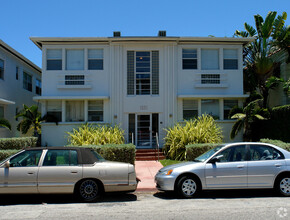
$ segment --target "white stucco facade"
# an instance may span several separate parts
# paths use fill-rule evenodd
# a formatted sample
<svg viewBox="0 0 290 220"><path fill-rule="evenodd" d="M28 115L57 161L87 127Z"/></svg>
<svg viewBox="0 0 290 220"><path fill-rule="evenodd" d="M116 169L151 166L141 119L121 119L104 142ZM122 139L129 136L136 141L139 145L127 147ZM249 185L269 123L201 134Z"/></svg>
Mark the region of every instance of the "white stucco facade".
<svg viewBox="0 0 290 220"><path fill-rule="evenodd" d="M32 41L42 50L43 57L42 90L42 96L34 99L42 103L42 114L49 112L59 117L61 122L57 125L53 123L43 123L42 128L42 145L57 146L67 144L67 132L85 122L99 123L118 124L125 130L126 140L130 142L133 132L133 142L139 147L150 147L154 146L156 132L158 133L161 146L165 135L164 129L184 120L185 116L190 117L194 114L199 115L205 113L212 114L223 128L225 138L225 142L229 142L229 132L234 121L225 119L225 103L232 102L241 106L246 96L243 90L243 80L242 49L249 39L227 38L159 37L119 37L97 38L44 38L32 37ZM231 60L235 64L233 69L226 68L224 64L228 51L235 54ZM90 59L94 59L99 66L91 66ZM92 58L92 52L102 54L97 58ZM207 59L207 53L214 58ZM76 54L82 54L79 59ZM78 114L74 109L80 109ZM241 140L240 134L236 140ZM189 51L189 55L184 54ZM53 53L58 55L52 56ZM184 60L189 57L188 61Z"/></svg>
<svg viewBox="0 0 290 220"><path fill-rule="evenodd" d="M5 128L0 128L0 138L7 137L17 137L22 135L18 132L16 128L18 123L15 118L16 112L21 110L25 103L28 107L34 104L38 104L32 98L36 96L36 86L41 89L41 69L1 40L0 41L0 66L1 70L0 79L0 118L5 118L10 122L12 129L11 131Z"/></svg>

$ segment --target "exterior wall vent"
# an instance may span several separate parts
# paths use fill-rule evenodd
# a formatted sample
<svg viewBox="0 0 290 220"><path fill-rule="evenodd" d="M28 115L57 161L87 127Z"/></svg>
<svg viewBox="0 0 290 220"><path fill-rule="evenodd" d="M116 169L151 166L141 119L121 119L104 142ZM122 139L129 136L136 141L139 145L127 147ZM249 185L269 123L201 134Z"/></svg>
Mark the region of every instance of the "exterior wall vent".
<svg viewBox="0 0 290 220"><path fill-rule="evenodd" d="M164 31L159 31L158 33L158 37L166 37L166 31L162 30Z"/></svg>
<svg viewBox="0 0 290 220"><path fill-rule="evenodd" d="M114 31L113 34L114 37L121 37L121 32L119 31Z"/></svg>

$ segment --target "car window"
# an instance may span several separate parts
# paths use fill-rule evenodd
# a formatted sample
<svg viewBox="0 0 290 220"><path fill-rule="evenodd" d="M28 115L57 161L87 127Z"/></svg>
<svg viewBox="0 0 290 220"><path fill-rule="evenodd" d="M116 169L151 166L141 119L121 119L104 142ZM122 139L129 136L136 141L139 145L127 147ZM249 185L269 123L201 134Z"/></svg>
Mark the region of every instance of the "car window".
<svg viewBox="0 0 290 220"><path fill-rule="evenodd" d="M25 151L15 156L10 159L10 167L27 167L38 166L39 161L42 153L42 150L28 150L30 151Z"/></svg>
<svg viewBox="0 0 290 220"><path fill-rule="evenodd" d="M216 157L221 156L218 162L228 162L245 161L246 159L246 149L245 145L240 145L236 146L230 147L222 151L216 155Z"/></svg>
<svg viewBox="0 0 290 220"><path fill-rule="evenodd" d="M48 150L44 159L43 166L71 166L78 165L78 158L77 151L75 150Z"/></svg>
<svg viewBox="0 0 290 220"><path fill-rule="evenodd" d="M273 160L284 159L284 155L280 152L272 147L264 145L250 145L250 153L251 159L252 161L265 160Z"/></svg>

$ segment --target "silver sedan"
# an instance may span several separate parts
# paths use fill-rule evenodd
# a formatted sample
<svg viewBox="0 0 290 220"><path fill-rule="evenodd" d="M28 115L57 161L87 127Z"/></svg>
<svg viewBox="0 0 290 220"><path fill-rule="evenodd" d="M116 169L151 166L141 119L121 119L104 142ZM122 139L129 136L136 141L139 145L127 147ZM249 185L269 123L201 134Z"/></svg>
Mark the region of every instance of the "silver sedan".
<svg viewBox="0 0 290 220"><path fill-rule="evenodd" d="M167 166L159 170L155 177L156 187L162 191L175 191L182 197L189 198L197 196L201 190L230 189L244 189L267 188L275 188L282 196L290 196L290 152L276 146L270 144L247 142L220 145L198 157L193 161Z"/></svg>
<svg viewBox="0 0 290 220"><path fill-rule="evenodd" d="M133 165L125 163L105 161L102 157L92 150L84 148L68 147L51 147L49 148L33 148L24 150L0 163L0 194L32 194L36 193L43 194L48 194L52 193L61 194L76 194L82 200L88 202L96 201L103 192L126 191L136 191L137 183L135 169Z"/></svg>

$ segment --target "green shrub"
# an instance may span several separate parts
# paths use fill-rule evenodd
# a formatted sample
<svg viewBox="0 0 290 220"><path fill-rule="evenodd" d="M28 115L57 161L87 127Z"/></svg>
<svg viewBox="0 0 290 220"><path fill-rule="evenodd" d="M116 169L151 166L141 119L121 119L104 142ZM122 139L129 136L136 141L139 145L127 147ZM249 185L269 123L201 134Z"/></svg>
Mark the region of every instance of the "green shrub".
<svg viewBox="0 0 290 220"><path fill-rule="evenodd" d="M68 140L69 144L74 145L80 146L85 145L95 145L116 144L124 144L124 130L123 130L118 126L114 126L114 127L103 125L105 126L96 126L86 124L82 125L77 129L73 129L73 132L66 132L69 136Z"/></svg>
<svg viewBox="0 0 290 220"><path fill-rule="evenodd" d="M0 150L0 161L4 160L9 157L12 156L12 155L17 153L18 152L20 151L18 150Z"/></svg>
<svg viewBox="0 0 290 220"><path fill-rule="evenodd" d="M255 130L257 134L258 140L262 138L266 138L274 140L280 140L286 142L290 142L290 105L283 105L285 106L280 106L272 108L270 111L270 119L268 120L263 121L259 122L255 128Z"/></svg>
<svg viewBox="0 0 290 220"><path fill-rule="evenodd" d="M208 143L206 144L191 144L186 146L186 159L187 161L191 161L195 159L197 157L219 145L221 144L214 144Z"/></svg>
<svg viewBox="0 0 290 220"><path fill-rule="evenodd" d="M218 143L222 142L222 131L215 121L211 116L207 115L203 115L193 120L185 121L185 123L178 123L172 128L165 129L167 133L165 139L165 143L164 147L166 155L169 159L180 160L185 160L185 150L186 152L185 146L189 144L204 143Z"/></svg>
<svg viewBox="0 0 290 220"><path fill-rule="evenodd" d="M288 151L290 151L290 143L286 143L282 141L278 140L265 139L261 139L260 142L272 144L282 148Z"/></svg>
<svg viewBox="0 0 290 220"><path fill-rule="evenodd" d="M31 147L36 147L38 137L20 137L18 138L1 138L0 141L0 150L8 150L8 149L12 150L17 149L21 149Z"/></svg>
<svg viewBox="0 0 290 220"><path fill-rule="evenodd" d="M94 145L87 145L77 146L80 147L90 148L94 150L98 153L105 159L110 161L114 161L123 162L134 164L135 162L135 155L136 149L135 145L131 144L109 144L100 146Z"/></svg>

